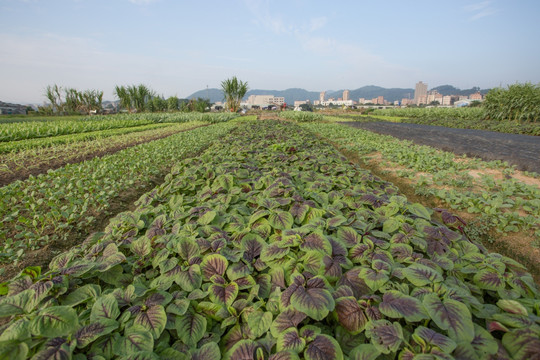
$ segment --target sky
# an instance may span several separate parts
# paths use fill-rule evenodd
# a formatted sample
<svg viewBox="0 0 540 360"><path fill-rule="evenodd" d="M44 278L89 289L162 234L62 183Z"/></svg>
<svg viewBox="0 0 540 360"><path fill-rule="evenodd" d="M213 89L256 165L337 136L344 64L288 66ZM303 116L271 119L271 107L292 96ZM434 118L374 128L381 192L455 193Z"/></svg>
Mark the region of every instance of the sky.
<svg viewBox="0 0 540 360"><path fill-rule="evenodd" d="M477 86L484 89L521 82L540 83L540 0L459 0L449 1L417 0L343 1L293 0L281 1L257 0L0 0L0 101L19 103L44 103L46 86L55 84L80 90L93 89L104 90L104 100L115 100L114 89L116 85L145 84L160 95L186 97L199 90L220 87L221 81L234 76L248 83L250 89L284 90L290 88L303 88L310 91L355 89L368 85L412 89L419 80L427 83L429 88L449 84L465 90Z"/></svg>

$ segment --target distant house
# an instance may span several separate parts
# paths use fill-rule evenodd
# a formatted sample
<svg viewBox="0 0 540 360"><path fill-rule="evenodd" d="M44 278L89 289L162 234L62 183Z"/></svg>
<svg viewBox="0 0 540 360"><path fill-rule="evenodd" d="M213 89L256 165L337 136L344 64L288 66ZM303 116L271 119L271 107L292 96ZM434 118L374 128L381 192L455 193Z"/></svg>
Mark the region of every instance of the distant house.
<svg viewBox="0 0 540 360"><path fill-rule="evenodd" d="M21 114L26 115L27 113L27 106L2 102L0 100L0 114L4 115L7 114Z"/></svg>

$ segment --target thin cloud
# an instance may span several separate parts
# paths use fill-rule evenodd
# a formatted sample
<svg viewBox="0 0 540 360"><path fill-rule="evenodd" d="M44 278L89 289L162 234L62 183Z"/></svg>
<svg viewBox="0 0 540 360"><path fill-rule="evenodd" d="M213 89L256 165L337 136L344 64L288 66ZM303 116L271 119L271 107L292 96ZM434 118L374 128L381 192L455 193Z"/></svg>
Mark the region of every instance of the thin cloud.
<svg viewBox="0 0 540 360"><path fill-rule="evenodd" d="M322 28L326 25L328 20L325 16L311 18L306 21L300 22L296 18L294 23L287 22L280 14L276 13L271 3L267 0L243 0L249 10L252 14L254 23L267 29L277 35L292 34L306 34Z"/></svg>
<svg viewBox="0 0 540 360"><path fill-rule="evenodd" d="M464 7L465 11L472 14L468 19L469 21L473 21L496 14L498 11L491 6L491 1L484 1L482 2L468 5Z"/></svg>
<svg viewBox="0 0 540 360"><path fill-rule="evenodd" d="M160 0L127 0L130 2L137 5L147 5L156 2Z"/></svg>
<svg viewBox="0 0 540 360"><path fill-rule="evenodd" d="M327 19L324 15L323 17L311 18L310 21L310 25L309 30L312 32L322 28L325 26L328 20Z"/></svg>

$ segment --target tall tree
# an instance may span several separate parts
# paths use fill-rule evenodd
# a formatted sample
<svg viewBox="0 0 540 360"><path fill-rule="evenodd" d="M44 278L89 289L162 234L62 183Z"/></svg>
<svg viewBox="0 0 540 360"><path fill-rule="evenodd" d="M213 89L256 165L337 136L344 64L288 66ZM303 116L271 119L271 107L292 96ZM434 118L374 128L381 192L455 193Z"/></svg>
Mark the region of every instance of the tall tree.
<svg viewBox="0 0 540 360"><path fill-rule="evenodd" d="M124 86L120 86L116 85L115 87L115 91L114 92L116 96L120 101L120 107L124 108L130 112L131 112L131 108L132 102L131 97L126 87Z"/></svg>
<svg viewBox="0 0 540 360"><path fill-rule="evenodd" d="M227 106L232 112L236 112L240 107L240 103L242 99L248 90L248 83L238 80L236 76L232 77L221 82L222 90L224 94L224 99L226 102Z"/></svg>
<svg viewBox="0 0 540 360"><path fill-rule="evenodd" d="M61 94L62 90L62 87L57 86L59 85L54 84L53 86L49 85L47 86L45 95L50 102L51 103L52 111L60 113L63 112L63 103Z"/></svg>

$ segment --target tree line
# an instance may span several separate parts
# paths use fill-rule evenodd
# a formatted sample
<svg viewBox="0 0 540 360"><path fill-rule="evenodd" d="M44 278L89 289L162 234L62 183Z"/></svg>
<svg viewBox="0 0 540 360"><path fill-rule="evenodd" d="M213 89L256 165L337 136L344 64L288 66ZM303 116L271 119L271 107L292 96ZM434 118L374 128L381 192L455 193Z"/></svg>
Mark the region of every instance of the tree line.
<svg viewBox="0 0 540 360"><path fill-rule="evenodd" d="M193 111L200 112L209 111L212 104L209 99L198 98L194 99L181 99L176 96L165 97L161 96L144 84L137 85L116 85L113 93L119 101L119 107L129 113L138 112L169 112L176 111L189 112ZM50 103L45 106L39 107L39 113L46 115L61 115L98 113L102 111L103 99L103 91L93 90L80 91L73 88L62 87L55 84L46 87L45 96ZM225 80L221 83L227 110L234 112L239 110L241 101L248 89L248 84L239 80L235 76Z"/></svg>

